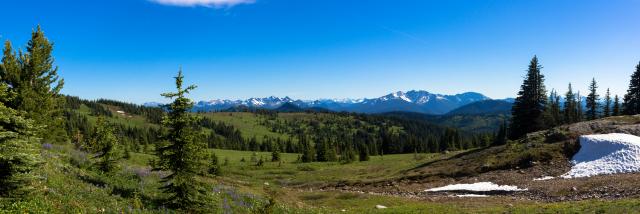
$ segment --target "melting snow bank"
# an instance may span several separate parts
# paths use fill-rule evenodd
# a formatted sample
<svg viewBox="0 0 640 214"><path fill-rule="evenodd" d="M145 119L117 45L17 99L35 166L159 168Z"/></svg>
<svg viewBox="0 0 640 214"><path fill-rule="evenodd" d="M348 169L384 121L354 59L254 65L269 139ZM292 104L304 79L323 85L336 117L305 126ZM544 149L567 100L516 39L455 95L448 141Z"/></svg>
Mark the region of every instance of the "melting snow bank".
<svg viewBox="0 0 640 214"><path fill-rule="evenodd" d="M572 160L573 166L570 171L562 176L564 178L590 177L596 175L635 172L640 172L640 137L626 134L602 134L600 135L586 135L579 138L581 147L577 154L575 154Z"/></svg>
<svg viewBox="0 0 640 214"><path fill-rule="evenodd" d="M528 189L520 189L516 186L502 185L498 185L491 182L478 182L480 183L466 184L458 184L450 185L442 187L424 190L428 192L451 191L463 191L480 192L503 191L509 192L516 191L525 191Z"/></svg>
<svg viewBox="0 0 640 214"><path fill-rule="evenodd" d="M533 181L542 181L554 179L554 177L550 176L543 176L545 177L535 178L534 177Z"/></svg>
<svg viewBox="0 0 640 214"><path fill-rule="evenodd" d="M456 197L490 197L487 195L471 194L464 194L460 195L456 195Z"/></svg>

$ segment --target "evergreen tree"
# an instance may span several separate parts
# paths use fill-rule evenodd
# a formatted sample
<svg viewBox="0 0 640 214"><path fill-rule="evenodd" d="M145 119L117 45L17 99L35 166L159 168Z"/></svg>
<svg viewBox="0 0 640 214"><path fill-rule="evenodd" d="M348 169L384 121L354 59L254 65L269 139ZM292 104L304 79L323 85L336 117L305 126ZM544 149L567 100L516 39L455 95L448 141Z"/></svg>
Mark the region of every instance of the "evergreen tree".
<svg viewBox="0 0 640 214"><path fill-rule="evenodd" d="M274 162L278 162L282 159L281 158L279 150L277 150L277 149L272 152L272 157L271 161Z"/></svg>
<svg viewBox="0 0 640 214"><path fill-rule="evenodd" d="M560 103L560 98L555 90L552 90L549 97L549 104L546 113L546 123L550 126L556 126L561 124L562 122L562 117Z"/></svg>
<svg viewBox="0 0 640 214"><path fill-rule="evenodd" d="M605 101L603 109L603 117L607 117L611 116L611 104L612 102L610 93L610 89L608 87L604 99Z"/></svg>
<svg viewBox="0 0 640 214"><path fill-rule="evenodd" d="M577 102L576 100L577 108L577 113L576 118L577 122L583 121L584 117L584 113L583 108L582 98L579 91L577 93L577 98L576 96Z"/></svg>
<svg viewBox="0 0 640 214"><path fill-rule="evenodd" d="M302 136L300 142L303 150L301 158L301 162L305 163L312 162L315 160L315 155L316 155L313 147L306 139L306 137Z"/></svg>
<svg viewBox="0 0 640 214"><path fill-rule="evenodd" d="M356 160L356 154L354 150L351 146L347 146L343 151L343 153L340 157L340 161L343 163L350 163Z"/></svg>
<svg viewBox="0 0 640 214"><path fill-rule="evenodd" d="M577 113L578 115L577 109L577 105L575 95L573 92L571 83L569 83L568 90L566 94L565 95L565 99L563 112L564 118L563 122L566 123L573 123L577 121Z"/></svg>
<svg viewBox="0 0 640 214"><path fill-rule="evenodd" d="M620 116L621 112L621 107L618 95L615 95L614 100L612 112L612 116Z"/></svg>
<svg viewBox="0 0 640 214"><path fill-rule="evenodd" d="M160 180L164 185L161 189L170 194L168 203L179 208L196 208L201 203L199 199L203 191L197 183L196 176L203 172L206 156L204 144L196 140L196 134L194 127L197 122L197 118L189 113L193 106L193 102L184 96L197 87L193 85L183 88L183 77L181 69L175 78L177 91L162 94L165 98L173 99L173 102L166 106L168 114L163 121L163 125L168 129L163 138L167 143L160 146L157 150L158 161L155 170L162 170L169 171L172 173Z"/></svg>
<svg viewBox="0 0 640 214"><path fill-rule="evenodd" d="M112 172L116 167L117 161L122 158L118 140L114 133L113 125L109 124L104 118L100 117L97 123L92 137L90 146L90 150L96 154L95 158L100 159L96 164L99 170L103 172Z"/></svg>
<svg viewBox="0 0 640 214"><path fill-rule="evenodd" d="M338 159L336 149L334 146L329 143L326 143L326 150L325 154L327 161L332 162L337 161Z"/></svg>
<svg viewBox="0 0 640 214"><path fill-rule="evenodd" d="M42 162L39 149L39 139L35 137L34 133L39 127L35 126L31 121L20 116L17 111L6 106L5 103L10 102L12 97L9 92L6 84L0 83L0 182L0 197L21 198L33 191L37 178L35 172L38 168L41 162Z"/></svg>
<svg viewBox="0 0 640 214"><path fill-rule="evenodd" d="M36 123L44 125L44 128L38 130L37 135L46 141L57 142L63 142L67 140L67 134L64 129L63 110L65 99L59 94L65 82L57 75L58 68L53 65L54 59L52 55L53 48L52 44L45 36L39 25L36 30L32 32L32 37L28 43L24 55L22 52L17 56L13 50L10 42L6 42L3 54L3 65L0 69L0 75L1 81L7 84L15 95L14 99L7 103L8 107L24 112L27 118L33 119Z"/></svg>
<svg viewBox="0 0 640 214"><path fill-rule="evenodd" d="M493 142L494 147L495 146L500 145L504 145L506 144L508 140L507 137L508 135L507 130L507 126L506 121L502 123L497 134Z"/></svg>
<svg viewBox="0 0 640 214"><path fill-rule="evenodd" d="M634 73L632 74L629 86L627 93L624 97L624 101L622 110L624 115L631 115L640 114L640 62L639 62Z"/></svg>
<svg viewBox="0 0 640 214"><path fill-rule="evenodd" d="M328 151L328 147L325 142L321 141L319 141L315 143L316 148L316 160L320 162L326 162L328 161L326 155L326 154Z"/></svg>
<svg viewBox="0 0 640 214"><path fill-rule="evenodd" d="M367 147L365 145L361 145L359 150L359 161L368 161L369 159L369 153Z"/></svg>
<svg viewBox="0 0 640 214"><path fill-rule="evenodd" d="M530 63L527 74L512 108L512 120L510 124L509 133L511 139L517 139L528 133L541 130L547 127L544 123L544 114L547 103L547 97L544 82L544 75L541 74L541 70L542 66L538 63L538 59L535 55Z"/></svg>
<svg viewBox="0 0 640 214"><path fill-rule="evenodd" d="M595 78L593 78L591 83L589 87L590 92L587 97L586 100L587 111L586 112L587 120L593 120L598 118L598 113L599 105L598 100L599 102L599 96L597 93L597 84L595 80Z"/></svg>
<svg viewBox="0 0 640 214"><path fill-rule="evenodd" d="M211 153L211 161L208 172L209 172L209 174L217 176L221 175L221 168L219 162L218 156L214 153Z"/></svg>

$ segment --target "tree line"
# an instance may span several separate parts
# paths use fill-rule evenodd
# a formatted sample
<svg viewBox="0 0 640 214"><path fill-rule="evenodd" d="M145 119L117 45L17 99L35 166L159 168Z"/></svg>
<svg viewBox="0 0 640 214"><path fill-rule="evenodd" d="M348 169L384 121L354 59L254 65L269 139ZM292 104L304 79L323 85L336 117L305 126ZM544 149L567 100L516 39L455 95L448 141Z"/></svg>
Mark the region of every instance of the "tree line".
<svg viewBox="0 0 640 214"><path fill-rule="evenodd" d="M601 98L597 91L599 87L594 77L589 84L588 93L584 101L579 92L574 91L570 82L567 91L562 98L556 90L552 90L548 95L544 83L544 76L541 71L542 67L539 62L537 56L534 56L529 64L526 75L512 109L512 117L508 129L508 137L513 140L520 138L529 133L554 127L559 125L568 124L589 120L593 120L604 117L623 115L631 115L640 113L640 62L636 67L635 71L632 75L628 91L622 103L617 95L612 96L608 87L603 98Z"/></svg>

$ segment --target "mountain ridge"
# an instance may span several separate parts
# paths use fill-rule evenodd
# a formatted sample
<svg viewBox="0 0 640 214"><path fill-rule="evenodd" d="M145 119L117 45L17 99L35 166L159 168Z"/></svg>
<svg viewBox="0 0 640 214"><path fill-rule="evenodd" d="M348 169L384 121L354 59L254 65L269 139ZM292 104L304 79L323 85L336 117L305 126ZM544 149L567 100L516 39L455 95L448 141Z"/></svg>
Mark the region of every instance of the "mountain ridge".
<svg viewBox="0 0 640 214"><path fill-rule="evenodd" d="M273 96L262 98L251 98L243 100L217 99L196 102L193 111L221 111L235 107L244 106L251 108L262 108L275 110L287 103L295 105L302 109L315 108L320 108L332 111L341 111L363 113L380 113L398 111L416 112L426 114L442 115L460 107L476 102L492 99L478 92L467 92L451 95L433 93L423 90L412 90L408 91L399 91L375 98L353 99L323 99L309 100L293 99L287 96L281 98ZM145 103L144 106L158 106L160 103Z"/></svg>

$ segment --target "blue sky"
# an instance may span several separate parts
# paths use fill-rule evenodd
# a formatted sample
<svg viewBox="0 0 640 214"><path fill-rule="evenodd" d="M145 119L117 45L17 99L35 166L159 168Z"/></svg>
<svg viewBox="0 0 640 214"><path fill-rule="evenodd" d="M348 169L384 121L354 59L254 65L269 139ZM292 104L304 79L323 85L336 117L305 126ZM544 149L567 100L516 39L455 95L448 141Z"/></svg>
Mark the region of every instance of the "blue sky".
<svg viewBox="0 0 640 214"><path fill-rule="evenodd" d="M515 97L527 65L533 55L537 54L544 67L548 89L557 88L563 94L569 82L584 93L591 78L596 77L601 87L601 94L607 86L615 93L622 95L627 88L629 77L640 58L640 0L587 1L583 0L450 0L446 1L416 0L374 0L364 1L342 0L143 0L44 1L22 0L2 2L3 11L0 15L0 39L12 41L19 48L23 47L33 27L40 23L48 37L55 42L56 63L66 82L63 92L91 99L102 97L140 103L148 101L166 101L158 94L172 89L172 79L179 67L183 67L187 81L200 86L191 96L195 101L219 98L241 99L274 95L305 99L378 97L393 91L418 89L447 94L475 91L496 98Z"/></svg>

